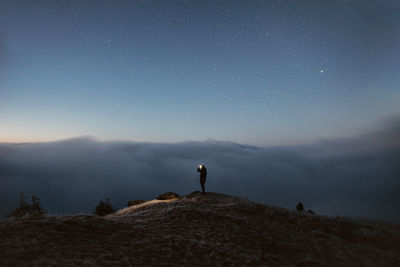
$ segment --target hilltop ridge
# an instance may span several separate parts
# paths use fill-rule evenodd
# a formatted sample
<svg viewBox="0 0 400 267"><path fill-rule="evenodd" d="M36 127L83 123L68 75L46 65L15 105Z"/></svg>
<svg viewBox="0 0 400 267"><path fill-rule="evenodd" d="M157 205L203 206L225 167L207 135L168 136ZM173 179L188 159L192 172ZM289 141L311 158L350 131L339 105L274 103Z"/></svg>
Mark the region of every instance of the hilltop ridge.
<svg viewBox="0 0 400 267"><path fill-rule="evenodd" d="M318 266L397 266L400 261L400 226L388 223L357 220L341 217L335 218L311 214L255 203L246 199L215 193L207 193L204 197L196 191L179 199L155 200L126 208L105 217L90 215L82 215L55 217L51 216L40 220L28 218L0 222L0 266L21 265L111 265L225 265Z"/></svg>

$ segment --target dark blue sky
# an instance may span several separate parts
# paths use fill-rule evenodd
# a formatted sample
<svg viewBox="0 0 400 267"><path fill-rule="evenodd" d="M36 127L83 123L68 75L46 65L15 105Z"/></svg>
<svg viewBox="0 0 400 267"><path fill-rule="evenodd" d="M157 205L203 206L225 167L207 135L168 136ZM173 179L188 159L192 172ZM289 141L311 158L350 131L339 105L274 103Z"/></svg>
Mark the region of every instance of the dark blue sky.
<svg viewBox="0 0 400 267"><path fill-rule="evenodd" d="M214 139L261 145L302 143L323 137L333 138L358 134L371 122L385 116L400 114L400 3L396 1L322 1L57 1L0 1L0 141L47 141L85 135L91 135L103 139L167 142Z"/></svg>

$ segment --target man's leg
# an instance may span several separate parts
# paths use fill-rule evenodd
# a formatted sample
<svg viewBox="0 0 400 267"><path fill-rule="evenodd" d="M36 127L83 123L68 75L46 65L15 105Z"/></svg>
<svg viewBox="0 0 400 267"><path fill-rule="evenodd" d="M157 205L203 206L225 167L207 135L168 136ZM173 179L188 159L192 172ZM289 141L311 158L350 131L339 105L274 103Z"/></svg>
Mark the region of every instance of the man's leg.
<svg viewBox="0 0 400 267"><path fill-rule="evenodd" d="M205 193L205 183L201 183L202 191L203 196Z"/></svg>

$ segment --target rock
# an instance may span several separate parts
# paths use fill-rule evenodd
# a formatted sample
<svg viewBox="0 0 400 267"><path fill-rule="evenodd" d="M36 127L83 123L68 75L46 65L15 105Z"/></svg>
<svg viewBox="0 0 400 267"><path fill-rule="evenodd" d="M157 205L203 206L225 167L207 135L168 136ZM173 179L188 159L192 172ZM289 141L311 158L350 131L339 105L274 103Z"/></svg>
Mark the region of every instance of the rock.
<svg viewBox="0 0 400 267"><path fill-rule="evenodd" d="M161 194L155 199L162 200L166 200L171 199L180 198L179 194L172 192L167 192L162 194Z"/></svg>
<svg viewBox="0 0 400 267"><path fill-rule="evenodd" d="M200 191L193 191L193 192L184 196L186 198L193 198L202 194L201 193Z"/></svg>

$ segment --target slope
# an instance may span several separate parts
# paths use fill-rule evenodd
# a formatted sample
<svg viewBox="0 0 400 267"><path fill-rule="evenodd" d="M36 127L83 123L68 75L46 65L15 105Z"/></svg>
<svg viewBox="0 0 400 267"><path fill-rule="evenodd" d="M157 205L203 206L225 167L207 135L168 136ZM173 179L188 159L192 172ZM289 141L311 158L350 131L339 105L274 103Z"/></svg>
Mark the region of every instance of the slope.
<svg viewBox="0 0 400 267"><path fill-rule="evenodd" d="M195 192L177 200L159 201L137 207L131 207L106 217L100 217L92 215L81 215L57 217L49 217L39 220L27 218L0 222L0 266L23 265L87 265L91 266L120 265L241 265L296 266L397 266L400 261L400 227L396 225L367 221L358 221L340 217L333 218L304 213L255 203L245 199L213 193L203 196Z"/></svg>

